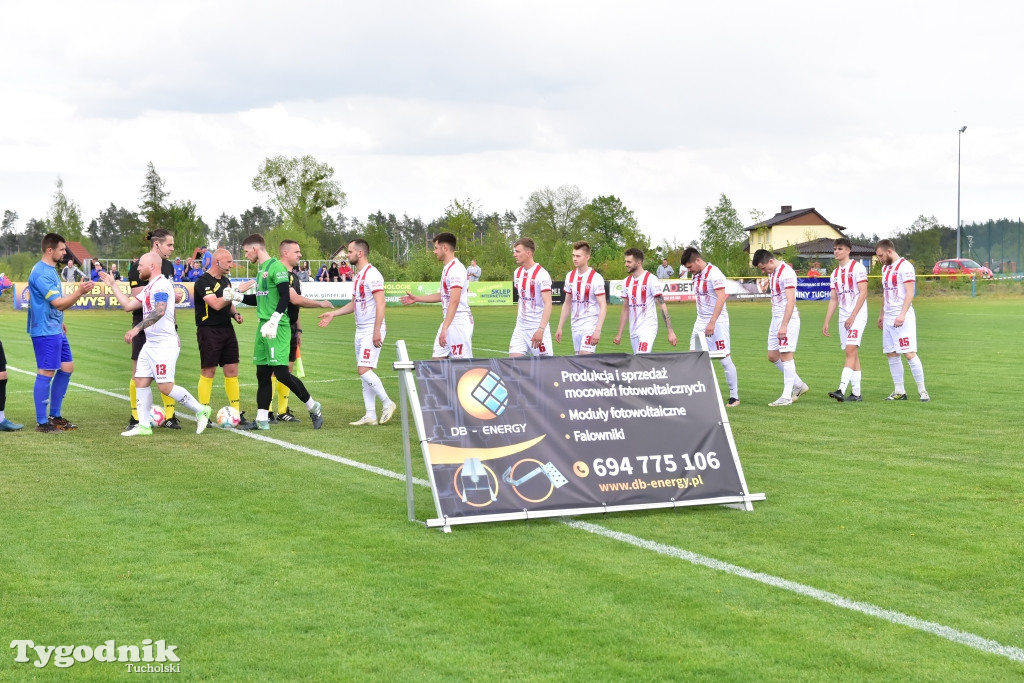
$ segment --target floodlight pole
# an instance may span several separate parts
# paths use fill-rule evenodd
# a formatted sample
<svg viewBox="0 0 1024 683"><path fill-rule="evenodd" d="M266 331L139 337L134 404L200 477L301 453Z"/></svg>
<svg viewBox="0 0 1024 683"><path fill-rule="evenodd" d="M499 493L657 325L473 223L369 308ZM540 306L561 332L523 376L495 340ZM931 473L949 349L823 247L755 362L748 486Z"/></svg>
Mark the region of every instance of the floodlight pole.
<svg viewBox="0 0 1024 683"><path fill-rule="evenodd" d="M961 144L962 135L966 130L966 124L958 130L958 172L957 195L957 227L956 231L957 239L956 258L961 259L961 222L960 218L961 198Z"/></svg>

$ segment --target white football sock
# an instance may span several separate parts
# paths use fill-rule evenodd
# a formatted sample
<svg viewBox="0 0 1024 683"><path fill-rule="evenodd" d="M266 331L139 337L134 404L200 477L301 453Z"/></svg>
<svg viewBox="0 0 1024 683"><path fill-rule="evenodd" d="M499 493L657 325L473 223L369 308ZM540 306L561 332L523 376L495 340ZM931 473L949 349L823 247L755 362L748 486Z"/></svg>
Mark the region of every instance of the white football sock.
<svg viewBox="0 0 1024 683"><path fill-rule="evenodd" d="M911 373L917 385L919 392L923 393L926 391L925 387L924 372L922 363L919 356L915 355L913 359L908 360L908 366L910 367Z"/></svg>
<svg viewBox="0 0 1024 683"><path fill-rule="evenodd" d="M137 389L136 394L136 405L140 426L151 427L152 423L153 395L150 387Z"/></svg>
<svg viewBox="0 0 1024 683"><path fill-rule="evenodd" d="M894 384L894 394L905 394L904 377L904 371L901 356L897 355L888 359L890 371Z"/></svg>
<svg viewBox="0 0 1024 683"><path fill-rule="evenodd" d="M198 414L203 407L187 389L178 385L174 385L168 394L174 400L190 410Z"/></svg>
<svg viewBox="0 0 1024 683"><path fill-rule="evenodd" d="M797 377L795 367L795 361L791 360L782 362L784 379L784 387L782 397L791 399L794 385Z"/></svg>
<svg viewBox="0 0 1024 683"><path fill-rule="evenodd" d="M719 360L724 370L725 376L730 393L730 397L739 398L738 393L738 379L736 366L729 355Z"/></svg>
<svg viewBox="0 0 1024 683"><path fill-rule="evenodd" d="M838 387L839 393L845 393L848 386L850 382L853 372L852 368L844 367L841 374L841 380Z"/></svg>
<svg viewBox="0 0 1024 683"><path fill-rule="evenodd" d="M364 402L365 416L371 417L376 419L376 397L372 382L372 380L368 380L366 376L372 374L371 371L360 376L362 387L362 393Z"/></svg>

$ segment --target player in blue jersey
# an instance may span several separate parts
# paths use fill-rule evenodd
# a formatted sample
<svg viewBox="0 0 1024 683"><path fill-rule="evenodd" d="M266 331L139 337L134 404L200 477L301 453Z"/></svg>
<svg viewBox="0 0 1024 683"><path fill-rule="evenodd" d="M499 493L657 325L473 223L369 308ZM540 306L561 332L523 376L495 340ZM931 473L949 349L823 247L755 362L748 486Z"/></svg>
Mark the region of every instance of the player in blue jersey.
<svg viewBox="0 0 1024 683"><path fill-rule="evenodd" d="M49 433L72 430L78 428L62 416L62 404L70 383L73 361L64 318L64 311L71 307L84 294L92 290L95 284L92 280L84 280L68 294L64 294L56 266L65 261L66 241L61 235L48 232L41 241L42 258L33 268L28 280L29 292L29 308L27 320L27 330L32 340L36 359L37 373L33 392L36 411L36 432Z"/></svg>

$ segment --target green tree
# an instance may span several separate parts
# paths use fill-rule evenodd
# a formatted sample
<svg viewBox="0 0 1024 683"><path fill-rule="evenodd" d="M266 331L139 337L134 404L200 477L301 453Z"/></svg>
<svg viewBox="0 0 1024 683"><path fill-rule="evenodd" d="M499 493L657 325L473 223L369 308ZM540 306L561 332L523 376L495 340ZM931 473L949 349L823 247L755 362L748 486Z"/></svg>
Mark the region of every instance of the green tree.
<svg viewBox="0 0 1024 683"><path fill-rule="evenodd" d="M943 257L943 243L946 236L950 237L949 242L955 251L955 231L940 224L935 216L928 216L920 215L908 228L891 237L897 252L904 256L914 264L916 269L922 272L930 272L934 263Z"/></svg>
<svg viewBox="0 0 1024 683"><path fill-rule="evenodd" d="M239 255L241 243L249 233L244 233L244 229L240 221L234 216L230 216L226 213L222 213L215 222L211 238L211 248L223 246L231 251L233 255Z"/></svg>
<svg viewBox="0 0 1024 683"><path fill-rule="evenodd" d="M209 227L197 213L195 204L189 200L172 202L167 211L167 217L168 229L174 234L176 247L179 253L186 253L191 254L194 249L201 246L208 246L208 240Z"/></svg>
<svg viewBox="0 0 1024 683"><path fill-rule="evenodd" d="M386 215L379 211L368 216L363 227L363 237L370 246L371 250L377 260L383 257L394 260L395 252L395 234L397 230L397 218L392 214ZM342 245L338 244L335 249Z"/></svg>
<svg viewBox="0 0 1024 683"><path fill-rule="evenodd" d="M141 230L141 223L137 214L122 207L116 207L112 202L107 209L100 212L97 218L90 222L87 232L95 246L97 255L108 257L120 255L124 245L134 245Z"/></svg>
<svg viewBox="0 0 1024 683"><path fill-rule="evenodd" d="M167 202L169 194L164 188L165 183L155 169L154 164L150 161L147 165L147 170L140 196L140 205L139 214L144 228L143 233L162 228L170 230L169 209ZM150 246L145 240L144 234L142 234L137 241L136 247L141 247L144 251Z"/></svg>
<svg viewBox="0 0 1024 683"><path fill-rule="evenodd" d="M278 155L266 159L252 182L252 188L268 197L276 207L285 224L314 238L323 230L323 213L334 207L342 208L346 200L345 194L333 177L334 169L309 155L301 157L289 157Z"/></svg>
<svg viewBox="0 0 1024 683"><path fill-rule="evenodd" d="M738 275L747 272L748 260L743 250L743 244L746 234L737 212L728 197L723 192L716 207L705 207L705 217L701 224L700 243L700 250L704 259L716 265L727 275Z"/></svg>
<svg viewBox="0 0 1024 683"><path fill-rule="evenodd" d="M452 199L445 210L444 224L447 230L456 236L457 242L457 257L467 266L470 260L478 257L482 240L478 238L477 224L474 218L475 206L470 199L462 200Z"/></svg>
<svg viewBox="0 0 1024 683"><path fill-rule="evenodd" d="M576 185L562 185L554 191L549 187L534 192L528 197L519 217L520 234L534 240L538 250L538 260L544 260L543 255L553 253L557 244L576 241L582 238L584 234L580 219L582 212L588 201Z"/></svg>
<svg viewBox="0 0 1024 683"><path fill-rule="evenodd" d="M591 265L606 277L617 277L626 273L623 263L625 248L636 247L645 252L645 262L654 256L647 257L651 245L648 236L639 230L638 223L632 211L626 207L620 199L612 195L598 197L582 208L579 221L583 230L583 238L590 243L592 251Z"/></svg>
<svg viewBox="0 0 1024 683"><path fill-rule="evenodd" d="M243 235L242 240L249 235L258 233L263 234L276 227L282 223L281 219L275 213L273 209L263 207L259 205L255 206L247 210L241 215L240 220Z"/></svg>
<svg viewBox="0 0 1024 683"><path fill-rule="evenodd" d="M40 253L42 239L47 233L53 232L47 219L30 219L26 222L25 231L19 236L19 250L37 255Z"/></svg>
<svg viewBox="0 0 1024 683"><path fill-rule="evenodd" d="M18 236L17 223L19 216L16 211L9 210L5 210L2 221L0 224L0 241L3 245L5 255L10 255L18 250Z"/></svg>
<svg viewBox="0 0 1024 683"><path fill-rule="evenodd" d="M280 243L285 239L296 241L299 245L303 260L319 259L319 244L316 239L296 229L287 223L283 223L264 234L267 250L271 256L278 257Z"/></svg>
<svg viewBox="0 0 1024 683"><path fill-rule="evenodd" d="M478 259L478 263L482 270L482 280L498 281L511 280L515 265L512 255L512 245L516 226L514 214L507 213L503 216L494 213L484 219L484 236Z"/></svg>
<svg viewBox="0 0 1024 683"><path fill-rule="evenodd" d="M68 241L83 241L84 227L79 206L67 197L64 191L64 184L62 178L58 176L56 182L56 187L48 218L52 231L61 235Z"/></svg>

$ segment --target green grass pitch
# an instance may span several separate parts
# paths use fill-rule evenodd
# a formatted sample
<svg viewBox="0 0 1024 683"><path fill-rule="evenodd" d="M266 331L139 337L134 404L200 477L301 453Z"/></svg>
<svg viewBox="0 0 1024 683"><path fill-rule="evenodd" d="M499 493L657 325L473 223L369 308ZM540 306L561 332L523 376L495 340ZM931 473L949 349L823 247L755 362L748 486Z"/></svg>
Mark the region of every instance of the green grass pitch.
<svg viewBox="0 0 1024 683"><path fill-rule="evenodd" d="M145 637L177 645L182 678L204 680L990 680L1024 679L1024 662L583 531L555 520L462 526L447 534L407 521L404 482L233 433L159 430L151 439L123 439L130 352L121 339L130 317L121 312L71 312L67 317L76 366L64 414L82 427L74 433L46 435L31 432L34 364L24 318L4 303L0 326L10 368L7 415L27 428L0 436L0 679L68 678L105 681L128 676L123 664L88 662L64 669L16 663L8 642L28 638L39 644L139 644ZM750 490L768 495L751 513L715 507L591 516L581 520L986 638L1012 648L1024 648L1024 525L1024 430L1021 418L1023 301L1019 298L918 299L919 348L933 402L919 404L908 372L909 402L883 402L892 389L878 330L869 324L862 353L864 403L839 405L825 395L836 387L842 365L837 336L821 336L825 303L802 303L797 369L812 391L789 409L766 407L781 392L782 376L764 357L770 309L765 303L730 303L732 341L743 403L729 415ZM354 364L350 316L321 331L307 310L303 350L307 387L324 406L325 427L315 432L293 398L303 424L274 426L274 439L402 473L401 425L349 427L364 412ZM441 316L438 307L388 308L388 336L379 371L392 398L398 399L393 341L405 339L413 356L427 358ZM504 356L514 321L513 309L476 309L475 355ZM183 312L177 382L195 393L198 365L191 311ZM243 408L255 413L255 376L247 359L255 324L241 326ZM692 304L669 306L680 338L688 339L693 320ZM600 348L610 353L619 314L610 309ZM435 515L428 490L417 487L417 517ZM226 405L219 374L211 403ZM414 450L416 476L425 477L422 459ZM655 350L668 350L663 329ZM572 353L569 339L555 353ZM880 303L872 296L870 322Z"/></svg>

